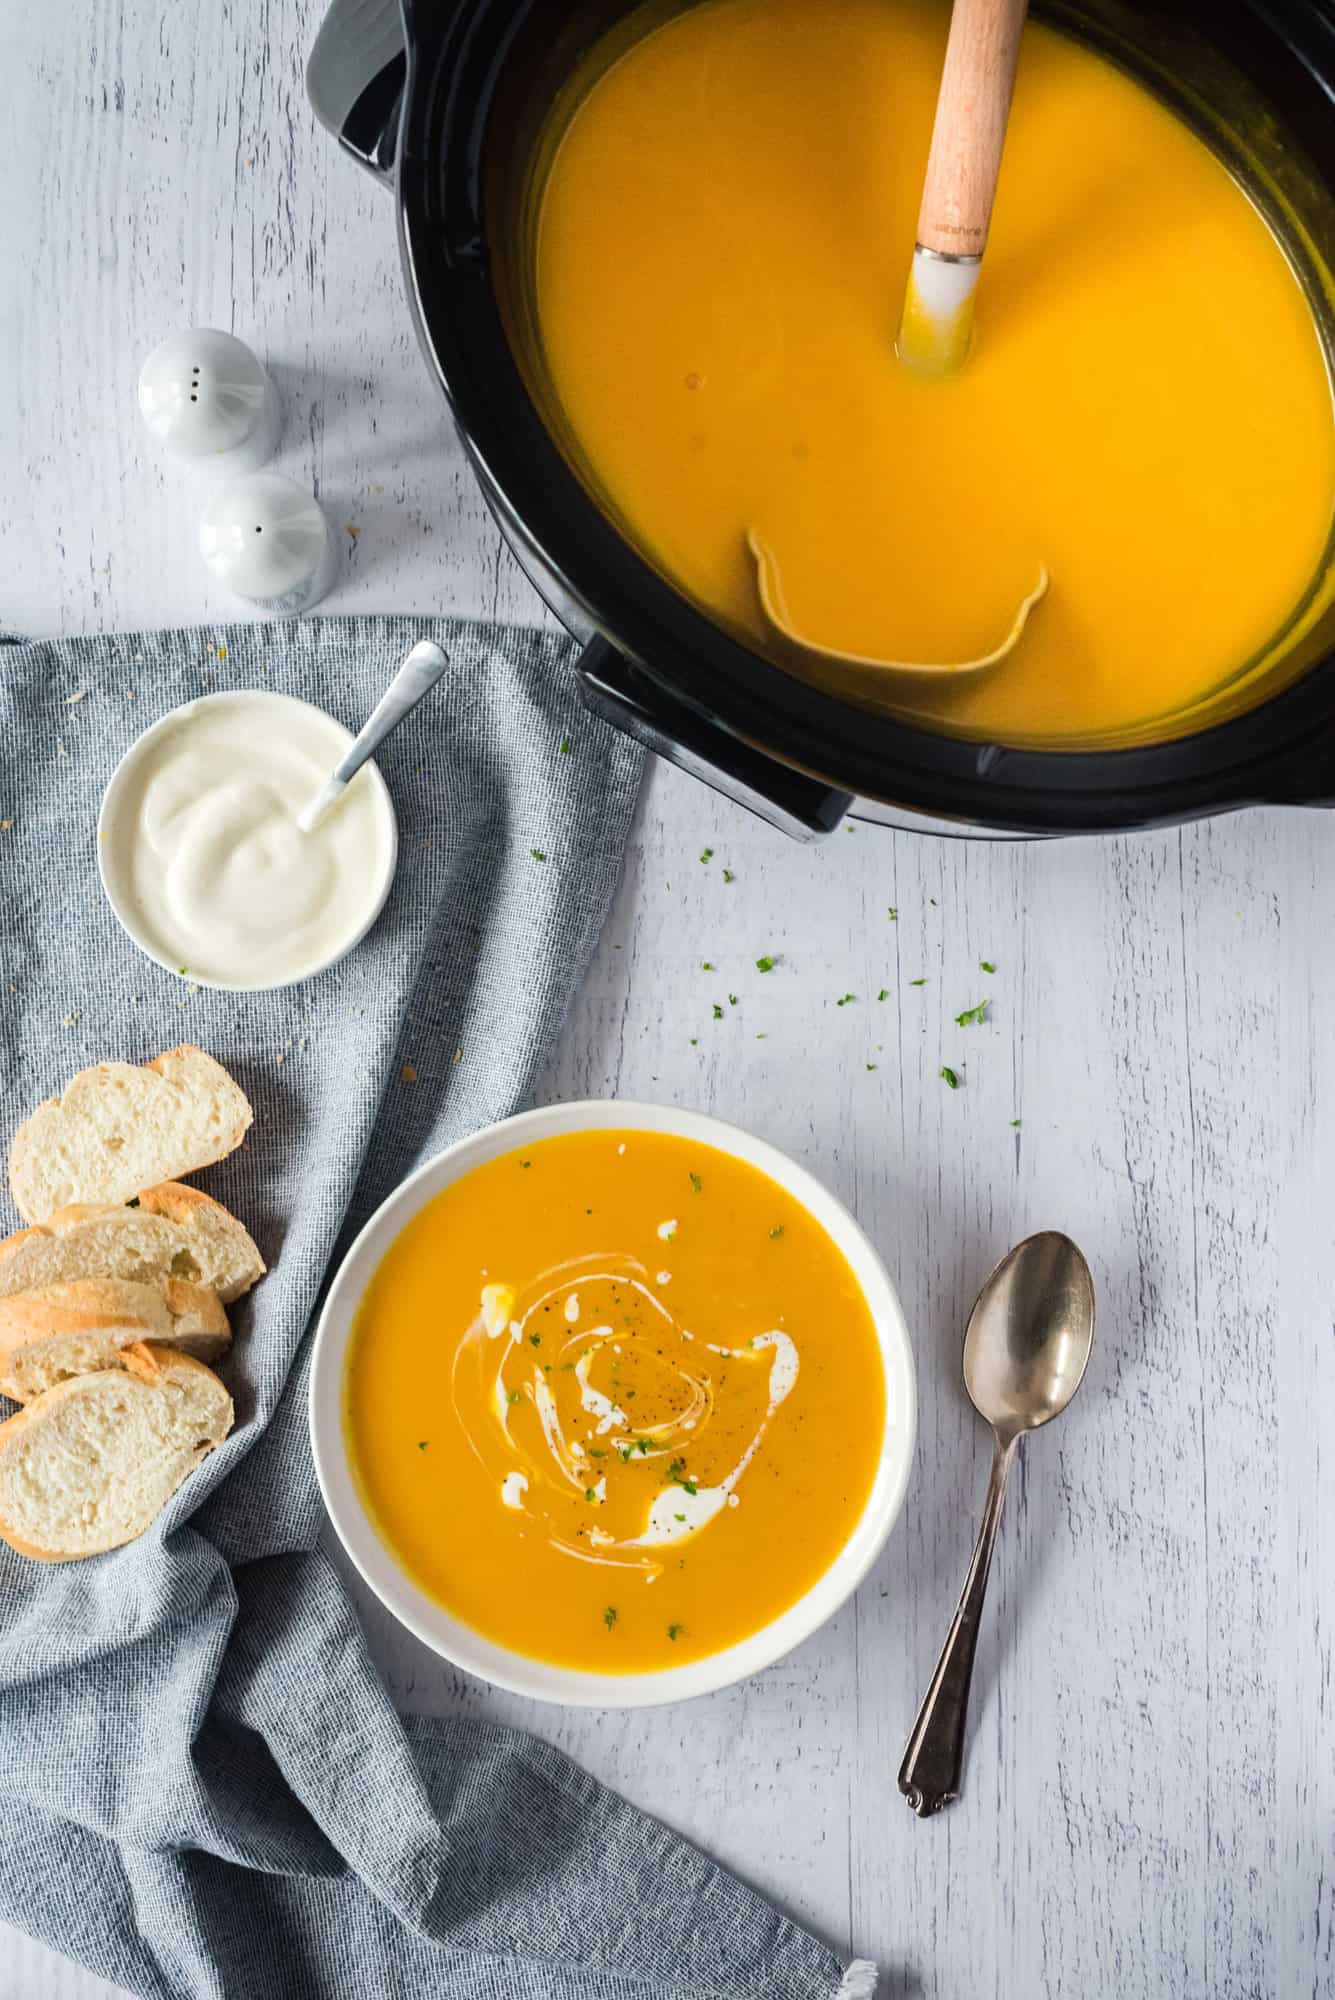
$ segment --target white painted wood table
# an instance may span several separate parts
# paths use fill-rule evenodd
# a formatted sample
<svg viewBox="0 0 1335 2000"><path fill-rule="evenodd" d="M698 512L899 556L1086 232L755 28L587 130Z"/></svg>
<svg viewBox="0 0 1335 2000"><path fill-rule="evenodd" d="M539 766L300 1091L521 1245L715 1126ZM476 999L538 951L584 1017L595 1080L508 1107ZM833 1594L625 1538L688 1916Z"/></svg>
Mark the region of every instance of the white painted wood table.
<svg viewBox="0 0 1335 2000"><path fill-rule="evenodd" d="M1145 837L1043 846L953 844L859 827L804 851L673 772L651 776L614 918L545 1088L548 1095L625 1093L693 1104L743 1122L803 1157L854 1206L896 1273L916 1341L922 1406L916 1469L905 1515L877 1572L842 1616L791 1658L731 1693L654 1714L565 1716L471 1686L369 1611L375 1653L405 1707L510 1718L532 1727L695 1838L841 1947L879 1958L887 1996L1298 2000L1335 1991L1335 1502L1332 1184L1335 1179L1335 821L1320 813L1259 813ZM345 578L332 607L540 615L485 513L421 367L398 286L391 205L314 127L301 86L318 0L169 8L143 0L49 0L0 15L9 135L3 214L0 623L35 635L232 616L197 565L188 485L144 447L133 399L139 359L173 325L233 326L267 355L287 405L282 468L316 484L344 534ZM961 1324L980 1277L1011 1241L1044 1224L1071 1230L1094 1264L1103 1315L1087 1384L1068 1418L1029 1450L1011 1492L979 1662L965 1799L938 1821L919 1824L894 1791L896 1764L962 1580L984 1487L988 1442L959 1385ZM108 1989L24 1941L0 1934L0 1996L90 2000ZM958 1031L950 1016L987 994L990 1024ZM710 1006L730 988L742 1001L716 1023ZM957 1094L937 1077L943 1061L963 1071Z"/></svg>

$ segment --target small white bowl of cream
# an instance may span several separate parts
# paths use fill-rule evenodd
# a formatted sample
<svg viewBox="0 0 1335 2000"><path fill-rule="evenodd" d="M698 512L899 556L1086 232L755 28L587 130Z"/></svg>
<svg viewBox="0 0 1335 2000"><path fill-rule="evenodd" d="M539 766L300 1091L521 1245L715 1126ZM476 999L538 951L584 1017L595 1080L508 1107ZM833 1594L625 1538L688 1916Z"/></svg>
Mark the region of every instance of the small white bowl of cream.
<svg viewBox="0 0 1335 2000"><path fill-rule="evenodd" d="M263 690L234 690L201 697L164 715L131 746L106 785L98 821L98 865L105 893L123 929L149 959L202 985L237 991L265 990L306 979L336 963L366 935L385 905L397 862L397 823L387 787L374 763L364 764L334 807L307 833L297 818L353 744L352 733L323 711L295 697Z"/></svg>

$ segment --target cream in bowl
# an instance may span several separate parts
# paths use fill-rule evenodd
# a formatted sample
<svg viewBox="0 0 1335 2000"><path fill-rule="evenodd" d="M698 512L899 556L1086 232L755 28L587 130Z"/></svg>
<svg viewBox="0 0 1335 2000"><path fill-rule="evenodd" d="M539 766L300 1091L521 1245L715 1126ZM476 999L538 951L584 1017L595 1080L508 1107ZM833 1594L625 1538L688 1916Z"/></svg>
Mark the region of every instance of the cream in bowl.
<svg viewBox="0 0 1335 2000"><path fill-rule="evenodd" d="M275 987L310 976L344 955L370 928L386 900L397 858L397 823L386 786L373 764L360 770L337 805L309 832L301 831L296 818L352 743L351 734L326 713L296 698L265 691L238 690L204 697L169 713L137 740L115 771L103 797L98 828L99 869L112 909L134 942L159 964L204 984L244 991Z"/></svg>
<svg viewBox="0 0 1335 2000"><path fill-rule="evenodd" d="M854 1220L803 1170L749 1135L694 1114L637 1105L583 1104L538 1111L482 1133L422 1168L371 1221L338 1276L320 1325L312 1389L312 1431L325 1500L346 1547L384 1602L431 1646L500 1685L554 1700L624 1704L671 1699L726 1684L777 1657L818 1625L855 1587L888 1535L906 1484L914 1422L913 1369L901 1314L886 1275Z"/></svg>

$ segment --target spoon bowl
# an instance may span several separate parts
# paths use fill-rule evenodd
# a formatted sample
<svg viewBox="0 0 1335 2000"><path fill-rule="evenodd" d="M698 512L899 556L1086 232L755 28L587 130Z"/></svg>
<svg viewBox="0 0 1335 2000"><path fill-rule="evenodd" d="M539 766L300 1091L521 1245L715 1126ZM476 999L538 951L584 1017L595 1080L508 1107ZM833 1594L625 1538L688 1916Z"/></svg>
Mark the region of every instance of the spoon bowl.
<svg viewBox="0 0 1335 2000"><path fill-rule="evenodd" d="M1000 1436L1011 1438L1042 1426L1063 1412L1080 1385L1091 1353L1095 1312L1093 1282L1085 1258L1070 1238L1057 1231L1044 1231L1027 1238L1000 1261L983 1286L967 1325L963 1363L965 1386L976 1409Z"/></svg>

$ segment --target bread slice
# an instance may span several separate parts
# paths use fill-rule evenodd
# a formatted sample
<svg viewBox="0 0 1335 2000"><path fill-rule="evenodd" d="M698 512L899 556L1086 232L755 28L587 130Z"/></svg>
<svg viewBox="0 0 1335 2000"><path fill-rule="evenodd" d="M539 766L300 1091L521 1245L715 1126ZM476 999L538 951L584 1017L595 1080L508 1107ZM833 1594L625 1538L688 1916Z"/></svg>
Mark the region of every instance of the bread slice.
<svg viewBox="0 0 1335 2000"><path fill-rule="evenodd" d="M266 1266L249 1232L225 1207L198 1189L170 1181L141 1190L138 1197L139 1210L172 1223L186 1239L187 1253L198 1268L193 1281L213 1288L227 1304L249 1290L265 1274ZM174 1275L193 1275L179 1270Z"/></svg>
<svg viewBox="0 0 1335 2000"><path fill-rule="evenodd" d="M150 1284L126 1280L86 1278L51 1285L0 1300L0 1393L23 1404L72 1376L124 1365L123 1351L144 1341L170 1344L203 1360L215 1360L230 1344L230 1330L225 1312L215 1292L173 1278Z"/></svg>
<svg viewBox="0 0 1335 2000"><path fill-rule="evenodd" d="M183 1045L142 1066L119 1062L101 1063L76 1075L61 1095L44 1103L16 1133L9 1157L10 1187L20 1212L28 1222L42 1222L71 1204L129 1202L142 1188L173 1180L224 1157L239 1145L254 1116L247 1098L218 1062L197 1047Z"/></svg>
<svg viewBox="0 0 1335 2000"><path fill-rule="evenodd" d="M142 1534L186 1477L226 1436L234 1423L232 1401L218 1377L202 1363L169 1348L147 1345L137 1352L138 1372L120 1368L77 1376L46 1392L0 1427L0 1536L21 1554L48 1562L79 1559L115 1548Z"/></svg>
<svg viewBox="0 0 1335 2000"><path fill-rule="evenodd" d="M79 1278L129 1279L154 1284L174 1276L213 1289L225 1303L231 1303L263 1276L266 1267L249 1233L230 1212L197 1189L167 1183L141 1191L137 1207L107 1204L76 1204L56 1212L47 1223L24 1229L0 1241L0 1298Z"/></svg>

